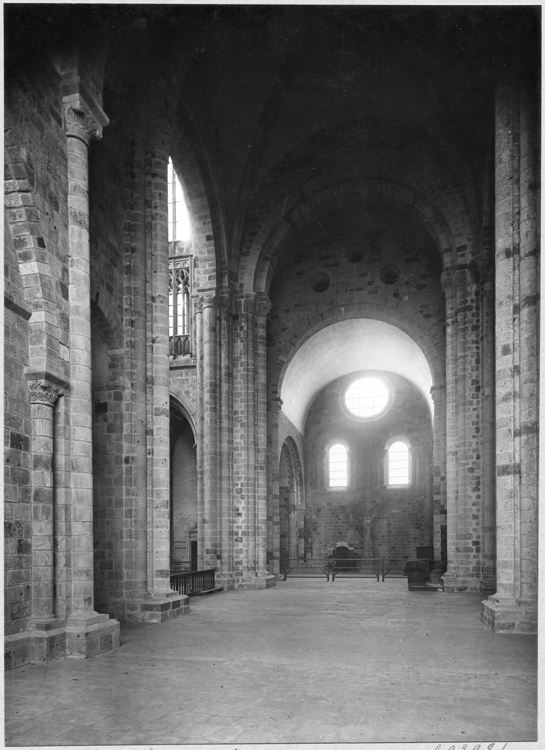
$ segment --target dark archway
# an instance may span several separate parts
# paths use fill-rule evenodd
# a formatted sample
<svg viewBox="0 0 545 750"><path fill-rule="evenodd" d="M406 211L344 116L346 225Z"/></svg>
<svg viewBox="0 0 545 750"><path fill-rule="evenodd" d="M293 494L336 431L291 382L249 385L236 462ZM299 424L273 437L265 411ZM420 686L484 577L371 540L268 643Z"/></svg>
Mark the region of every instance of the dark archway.
<svg viewBox="0 0 545 750"><path fill-rule="evenodd" d="M170 421L170 551L171 568L175 571L195 569L198 549L196 538L198 503L198 483L196 449L196 444L193 427L182 406L175 400L171 398Z"/></svg>

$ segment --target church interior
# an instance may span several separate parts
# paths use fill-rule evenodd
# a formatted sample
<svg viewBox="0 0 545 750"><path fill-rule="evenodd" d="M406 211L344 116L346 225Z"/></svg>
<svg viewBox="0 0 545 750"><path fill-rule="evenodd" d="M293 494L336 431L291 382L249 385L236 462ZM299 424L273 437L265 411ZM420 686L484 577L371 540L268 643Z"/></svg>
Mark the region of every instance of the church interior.
<svg viewBox="0 0 545 750"><path fill-rule="evenodd" d="M4 410L5 670L104 655L123 647L123 627L153 624L152 632L190 619L194 599L186 584L207 573L210 590L261 602L299 574L320 575L342 554L369 575L406 570L407 560L426 561L428 582L445 601L468 595L478 598L477 617L482 630L521 639L538 632L538 510L540 131L540 12L538 6L39 5L5 4Z"/></svg>

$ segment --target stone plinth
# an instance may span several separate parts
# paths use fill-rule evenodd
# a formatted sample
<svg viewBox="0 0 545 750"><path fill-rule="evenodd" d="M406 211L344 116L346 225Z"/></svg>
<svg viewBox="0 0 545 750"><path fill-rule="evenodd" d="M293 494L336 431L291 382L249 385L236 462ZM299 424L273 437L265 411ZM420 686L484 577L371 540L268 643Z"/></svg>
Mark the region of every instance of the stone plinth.
<svg viewBox="0 0 545 750"><path fill-rule="evenodd" d="M236 579L234 588L239 589L245 589L249 590L254 589L267 589L276 585L276 575L268 575L266 576L258 576Z"/></svg>
<svg viewBox="0 0 545 750"><path fill-rule="evenodd" d="M503 602L496 596L492 596L481 603L481 621L494 632L499 633L537 633L537 604L534 602L516 604L511 602Z"/></svg>
<svg viewBox="0 0 545 750"><path fill-rule="evenodd" d="M170 597L141 599L127 601L125 611L125 616L127 621L147 622L163 622L185 614L189 614L189 597L185 595L178 595Z"/></svg>
<svg viewBox="0 0 545 750"><path fill-rule="evenodd" d="M82 622L75 618L70 621L66 628L66 656L74 658L89 658L113 649L120 645L120 623L116 620L111 620L108 615L96 614L95 616Z"/></svg>

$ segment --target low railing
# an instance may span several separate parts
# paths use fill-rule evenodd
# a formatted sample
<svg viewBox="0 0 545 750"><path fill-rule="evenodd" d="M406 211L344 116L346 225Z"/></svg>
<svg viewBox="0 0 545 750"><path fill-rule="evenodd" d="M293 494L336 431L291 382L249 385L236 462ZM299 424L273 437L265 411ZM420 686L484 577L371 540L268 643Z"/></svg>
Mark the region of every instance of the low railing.
<svg viewBox="0 0 545 750"><path fill-rule="evenodd" d="M215 575L216 569L181 572L170 575L170 585L173 590L181 594L190 596L190 595L205 591L209 591L215 589Z"/></svg>
<svg viewBox="0 0 545 750"><path fill-rule="evenodd" d="M191 338L190 334L181 334L169 337L169 355L174 357L190 355L192 354L191 349Z"/></svg>
<svg viewBox="0 0 545 750"><path fill-rule="evenodd" d="M409 562L409 558L387 558L383 557L357 558L315 558L307 560L290 559L285 563L282 572L285 581L289 577L314 577L318 574L325 576L327 581L334 581L339 574L342 578L359 577L371 577L376 578L377 582L384 581L386 577L402 577L406 575L406 567ZM418 561L429 567L431 561L422 559Z"/></svg>

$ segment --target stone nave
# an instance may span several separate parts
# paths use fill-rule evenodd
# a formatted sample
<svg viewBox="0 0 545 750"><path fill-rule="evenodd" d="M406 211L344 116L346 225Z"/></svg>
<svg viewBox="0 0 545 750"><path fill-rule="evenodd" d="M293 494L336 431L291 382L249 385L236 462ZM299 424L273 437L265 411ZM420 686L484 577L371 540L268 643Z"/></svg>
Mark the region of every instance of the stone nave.
<svg viewBox="0 0 545 750"><path fill-rule="evenodd" d="M478 591L482 625L496 632L535 633L537 626L539 182L539 8L527 6L482 7L103 5L37 5L7 4L5 10L5 462L5 642L7 667L106 653L119 644L121 622L163 622L189 610L188 597L171 589L171 573L181 569L215 570L215 585L227 591L273 588L286 570L326 560L341 544L359 558L404 561L424 554L449 595Z"/></svg>

